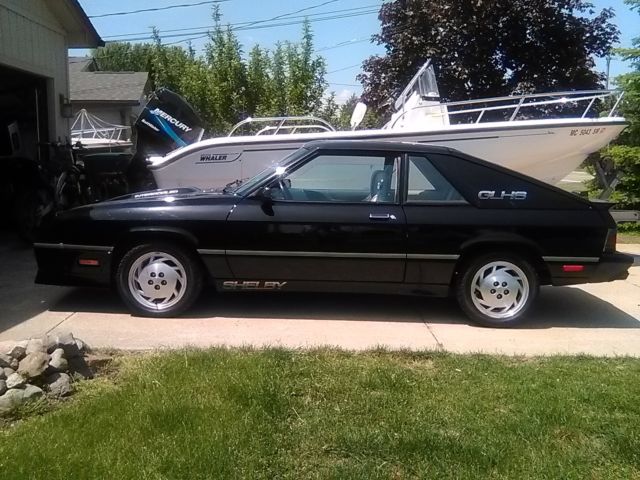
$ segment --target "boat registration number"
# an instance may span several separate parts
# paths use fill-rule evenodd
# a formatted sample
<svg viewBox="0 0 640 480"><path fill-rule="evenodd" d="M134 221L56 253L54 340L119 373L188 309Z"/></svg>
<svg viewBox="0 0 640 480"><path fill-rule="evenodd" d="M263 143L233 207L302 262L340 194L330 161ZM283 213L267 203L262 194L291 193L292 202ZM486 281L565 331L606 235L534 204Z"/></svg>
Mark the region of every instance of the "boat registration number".
<svg viewBox="0 0 640 480"><path fill-rule="evenodd" d="M576 129L572 129L570 132L570 136L579 136L588 135L601 134L605 132L606 131L606 127L601 127L597 128L592 128Z"/></svg>

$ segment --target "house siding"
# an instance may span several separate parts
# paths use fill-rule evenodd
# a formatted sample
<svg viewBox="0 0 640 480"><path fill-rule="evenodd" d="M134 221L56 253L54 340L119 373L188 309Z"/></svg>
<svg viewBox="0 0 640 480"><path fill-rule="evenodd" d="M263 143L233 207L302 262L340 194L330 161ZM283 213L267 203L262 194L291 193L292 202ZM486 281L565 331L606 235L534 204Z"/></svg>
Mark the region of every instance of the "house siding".
<svg viewBox="0 0 640 480"><path fill-rule="evenodd" d="M62 117L60 113L60 97L69 98L67 41L65 31L47 7L45 0L0 0L0 64L48 78L47 84L49 119L49 137L54 138L63 138L69 135L69 120Z"/></svg>

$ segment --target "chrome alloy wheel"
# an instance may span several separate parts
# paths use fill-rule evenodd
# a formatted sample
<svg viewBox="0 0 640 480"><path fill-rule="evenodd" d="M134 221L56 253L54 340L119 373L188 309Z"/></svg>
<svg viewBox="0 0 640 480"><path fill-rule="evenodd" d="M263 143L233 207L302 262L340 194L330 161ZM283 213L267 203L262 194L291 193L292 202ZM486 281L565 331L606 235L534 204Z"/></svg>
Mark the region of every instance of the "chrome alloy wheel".
<svg viewBox="0 0 640 480"><path fill-rule="evenodd" d="M496 319L508 319L514 316L526 305L530 290L529 283L525 274L520 268L510 262L502 261L495 261L482 266L475 274L471 283L471 298L478 311L487 316Z"/></svg>
<svg viewBox="0 0 640 480"><path fill-rule="evenodd" d="M187 279L185 267L173 256L163 252L148 252L137 258L130 267L128 277L128 286L131 294L138 303L148 308L159 310L166 310L180 301L187 289Z"/></svg>

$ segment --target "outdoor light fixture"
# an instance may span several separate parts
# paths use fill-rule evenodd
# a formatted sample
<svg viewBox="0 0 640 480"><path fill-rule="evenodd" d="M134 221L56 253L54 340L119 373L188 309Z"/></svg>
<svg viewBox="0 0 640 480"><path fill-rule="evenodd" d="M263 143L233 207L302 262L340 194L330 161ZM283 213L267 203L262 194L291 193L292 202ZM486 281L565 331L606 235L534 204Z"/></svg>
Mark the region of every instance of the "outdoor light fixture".
<svg viewBox="0 0 640 480"><path fill-rule="evenodd" d="M70 103L69 99L62 94L60 94L59 97L60 109L60 113L63 118L73 118L72 104Z"/></svg>

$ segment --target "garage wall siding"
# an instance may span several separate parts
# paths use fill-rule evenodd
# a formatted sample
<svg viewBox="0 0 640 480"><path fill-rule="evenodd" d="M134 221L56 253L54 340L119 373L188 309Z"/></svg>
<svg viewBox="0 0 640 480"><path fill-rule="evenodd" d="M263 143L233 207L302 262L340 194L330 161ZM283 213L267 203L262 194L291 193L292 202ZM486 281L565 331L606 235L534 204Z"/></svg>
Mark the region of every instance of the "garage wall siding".
<svg viewBox="0 0 640 480"><path fill-rule="evenodd" d="M68 59L66 35L62 27L47 7L44 0L0 0L0 64L49 78L48 95L50 135L52 139L68 137L69 121L60 116L60 104L59 95L69 98L67 65Z"/></svg>

